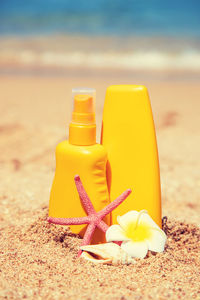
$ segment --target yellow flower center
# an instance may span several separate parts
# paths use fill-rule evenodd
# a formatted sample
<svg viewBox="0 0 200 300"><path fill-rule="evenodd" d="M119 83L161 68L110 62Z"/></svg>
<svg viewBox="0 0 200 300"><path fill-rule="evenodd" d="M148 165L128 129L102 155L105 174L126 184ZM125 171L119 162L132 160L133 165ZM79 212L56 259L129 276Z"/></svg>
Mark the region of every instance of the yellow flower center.
<svg viewBox="0 0 200 300"><path fill-rule="evenodd" d="M136 225L136 223L131 223L127 226L126 230L126 234L127 238L131 239L132 241L137 242L143 241L150 238L151 236L151 232L150 228L148 224L143 223L139 225Z"/></svg>

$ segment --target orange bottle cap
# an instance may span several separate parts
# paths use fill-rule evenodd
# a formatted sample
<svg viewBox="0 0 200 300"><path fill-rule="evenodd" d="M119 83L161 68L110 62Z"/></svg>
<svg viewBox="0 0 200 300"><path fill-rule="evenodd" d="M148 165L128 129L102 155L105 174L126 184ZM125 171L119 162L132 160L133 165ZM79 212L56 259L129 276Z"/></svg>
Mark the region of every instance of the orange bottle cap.
<svg viewBox="0 0 200 300"><path fill-rule="evenodd" d="M69 127L69 143L76 145L92 145L96 143L96 130L94 101L95 101L95 89L73 89L74 102L74 106L72 114L72 121Z"/></svg>
<svg viewBox="0 0 200 300"><path fill-rule="evenodd" d="M74 123L86 125L90 125L95 124L95 117L94 108L93 97L89 95L84 95L76 94L74 98L74 110L72 114L72 123Z"/></svg>

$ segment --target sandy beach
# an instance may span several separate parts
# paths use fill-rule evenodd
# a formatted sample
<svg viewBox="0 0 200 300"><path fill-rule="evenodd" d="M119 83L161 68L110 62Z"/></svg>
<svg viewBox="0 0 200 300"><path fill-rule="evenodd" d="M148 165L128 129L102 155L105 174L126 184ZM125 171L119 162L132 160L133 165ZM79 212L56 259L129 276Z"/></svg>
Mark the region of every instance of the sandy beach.
<svg viewBox="0 0 200 300"><path fill-rule="evenodd" d="M136 76L117 76L113 73L106 76L97 76L84 75L76 71L73 75L57 77L53 76L0 76L0 83L0 177L1 183L0 187L1 233L0 237L1 253L0 299L7 299L122 299L200 299L200 286L199 281L200 263L199 259L200 237L199 225L200 221L200 178L199 174L200 164L199 121L200 101L200 89L198 80L159 80L141 79ZM95 87L97 91L96 107L97 111L98 135L99 136L101 117L106 87L118 83L145 84L149 90L156 127L161 171L163 214L168 219L164 229L168 236L165 252L160 254L149 253L147 258L129 266L96 266L76 258L77 250L81 240L70 232L67 227L51 225L46 222L50 190L55 168L54 152L56 144L68 136L67 127L70 119L72 87L81 86Z"/></svg>

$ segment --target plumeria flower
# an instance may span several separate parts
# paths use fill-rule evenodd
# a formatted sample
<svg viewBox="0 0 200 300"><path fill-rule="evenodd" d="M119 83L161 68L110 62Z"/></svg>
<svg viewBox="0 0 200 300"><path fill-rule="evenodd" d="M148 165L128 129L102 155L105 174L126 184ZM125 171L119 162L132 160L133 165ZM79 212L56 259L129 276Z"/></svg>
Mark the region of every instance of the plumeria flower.
<svg viewBox="0 0 200 300"><path fill-rule="evenodd" d="M148 250L156 252L163 252L167 238L165 233L160 228L152 219L148 214L148 212L144 210L139 212L135 211L131 211L122 216L118 216L117 219L119 225L114 225L110 226L106 232L106 238L107 242L116 241L122 241L121 247L129 256L139 258L144 258L147 254Z"/></svg>

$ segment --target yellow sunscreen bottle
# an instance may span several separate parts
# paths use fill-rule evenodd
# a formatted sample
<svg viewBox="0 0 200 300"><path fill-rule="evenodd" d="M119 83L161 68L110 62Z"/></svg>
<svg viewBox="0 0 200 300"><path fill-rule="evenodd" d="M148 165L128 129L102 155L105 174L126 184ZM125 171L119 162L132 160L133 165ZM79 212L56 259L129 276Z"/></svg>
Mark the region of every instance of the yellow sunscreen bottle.
<svg viewBox="0 0 200 300"><path fill-rule="evenodd" d="M131 210L135 210L139 211L143 209L147 210L156 223L161 227L161 205L160 182L159 167L157 147L154 124L152 114L147 88L139 85L118 85L111 86L107 89L104 107L102 131L102 138L101 142L107 151L108 155L107 177L110 194L110 201L113 201L121 191L131 187L133 193L117 208L112 213L112 220L115 225L118 214L122 215Z"/></svg>
<svg viewBox="0 0 200 300"><path fill-rule="evenodd" d="M81 204L74 180L75 175L79 175L86 191L91 200L96 211L99 211L109 203L109 196L107 187L106 174L107 153L102 145L96 143L96 128L94 108L95 89L73 89L74 109L72 115L72 121L69 126L69 139L58 144L56 151L56 168L55 175L51 191L49 207L49 216L59 218L82 217L86 215L86 214ZM87 225L74 225L69 227L73 232L83 236L86 226ZM93 241L93 243L104 242L104 234L100 230L96 230ZM109 215L103 220L110 226L110 217Z"/></svg>

